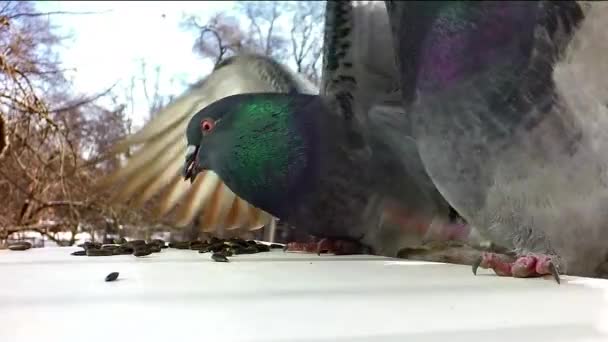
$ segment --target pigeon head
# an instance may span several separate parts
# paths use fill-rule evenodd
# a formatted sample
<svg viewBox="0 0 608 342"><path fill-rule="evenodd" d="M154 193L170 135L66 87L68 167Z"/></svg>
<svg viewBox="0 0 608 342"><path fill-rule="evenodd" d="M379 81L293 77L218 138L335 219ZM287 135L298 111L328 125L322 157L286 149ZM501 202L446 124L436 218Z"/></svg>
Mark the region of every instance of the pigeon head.
<svg viewBox="0 0 608 342"><path fill-rule="evenodd" d="M302 192L302 187L309 183L305 178L313 173L309 168L314 167L318 150L316 131L317 118L319 101L316 96L299 94L253 93L228 96L206 107L193 116L188 125L186 135L188 145L184 170L184 178L193 180L200 171L213 170L233 192L253 205L281 218L286 215L283 209L287 201L296 199Z"/></svg>

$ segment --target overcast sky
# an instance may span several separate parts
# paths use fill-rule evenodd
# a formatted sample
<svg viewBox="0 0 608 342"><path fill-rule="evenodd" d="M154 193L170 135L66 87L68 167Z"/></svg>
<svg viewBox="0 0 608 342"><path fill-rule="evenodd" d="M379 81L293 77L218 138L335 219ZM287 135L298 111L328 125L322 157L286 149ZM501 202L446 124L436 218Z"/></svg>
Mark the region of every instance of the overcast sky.
<svg viewBox="0 0 608 342"><path fill-rule="evenodd" d="M133 2L125 1L116 2L94 1L45 1L35 4L40 11L92 11L105 13L84 15L56 15L51 17L52 22L59 28L59 33L72 33L73 39L67 41L61 52L65 68L75 68L76 71L68 74L73 80L75 89L80 92L92 94L100 91L119 81L119 90L127 87L132 75L139 73L140 68L139 59L144 58L150 66L150 70L157 65L162 65L161 93L168 95L182 93L187 83L191 83L210 72L213 63L201 59L192 52L192 46L196 33L185 31L178 26L183 14L198 14L204 19L219 11L232 9L235 3L231 1L180 2L176 1ZM138 91L135 109L134 123L139 126L148 114L142 91ZM171 77L181 79L183 82L170 82Z"/></svg>

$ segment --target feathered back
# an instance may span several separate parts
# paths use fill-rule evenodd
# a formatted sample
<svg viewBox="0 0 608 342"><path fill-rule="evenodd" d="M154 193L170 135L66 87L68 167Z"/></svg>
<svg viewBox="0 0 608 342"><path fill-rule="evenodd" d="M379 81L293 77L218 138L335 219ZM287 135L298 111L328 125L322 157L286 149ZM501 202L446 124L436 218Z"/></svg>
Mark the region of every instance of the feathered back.
<svg viewBox="0 0 608 342"><path fill-rule="evenodd" d="M315 94L319 91L305 78L267 57L253 54L233 56L220 63L208 77L191 88L163 109L139 131L116 144L108 154L122 153L135 146L140 147L127 162L125 166L100 181L98 186L105 187L119 183L121 186L115 195L115 199L123 201L134 198L136 205L140 205L162 191L162 200L156 214L165 215L180 202L176 223L179 227L188 224L199 214L201 228L206 232L219 232L223 229L258 229L269 223L271 217L238 197L222 183L215 173L209 171L199 174L192 184L183 180L181 174L186 148L185 130L189 119L201 109L218 99L235 94L255 92L285 92L294 91L311 94Z"/></svg>

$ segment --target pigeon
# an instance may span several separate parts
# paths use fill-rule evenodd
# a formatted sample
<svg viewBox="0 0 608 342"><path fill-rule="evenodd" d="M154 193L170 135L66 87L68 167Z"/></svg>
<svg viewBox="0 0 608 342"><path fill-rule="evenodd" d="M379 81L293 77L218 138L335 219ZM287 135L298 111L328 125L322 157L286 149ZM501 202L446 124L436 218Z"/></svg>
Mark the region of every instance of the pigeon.
<svg viewBox="0 0 608 342"><path fill-rule="evenodd" d="M234 94L256 91L309 93L314 94L318 93L318 88L301 75L294 72L285 66L267 58L253 54L241 54L226 59L217 65L211 74L195 85L156 114L142 129L118 142L104 156L114 156L133 148L137 148L124 166L98 181L97 186L103 188L114 186L119 190L113 193L114 200L122 202L133 199L135 205L140 206L154 196L160 197L160 204L156 211L157 217L165 217L173 208L177 208L174 224L181 227L191 224L198 224L203 232L225 237L231 232L256 230L266 226L274 227L273 218L267 213L253 206L232 192L212 171L201 173L190 183L183 180L181 176L182 157L187 148L183 132L188 121L197 111L216 100Z"/></svg>
<svg viewBox="0 0 608 342"><path fill-rule="evenodd" d="M396 257L401 249L419 245L432 232L464 231L462 237L466 242L472 235L468 226L450 221L450 207L429 178L419 157L414 140L406 134L409 130L401 98L387 12L383 2L355 3L327 1L322 84L318 95L293 92L273 93L263 91L227 96L203 108L190 119L186 127L187 150L185 155L184 178L189 181L203 172L214 172L237 196L286 223L311 235L323 237L318 243L317 251L328 249L337 254L363 252Z"/></svg>
<svg viewBox="0 0 608 342"><path fill-rule="evenodd" d="M402 98L421 160L437 189L462 217L485 237L509 250L508 258L487 252L472 265L474 274L479 267L492 269L500 276L525 277L553 276L560 283L560 273L577 276L600 277L608 256L608 135L608 60L603 54L608 48L608 2L544 1L482 1L476 2L444 1L387 1L402 89Z"/></svg>

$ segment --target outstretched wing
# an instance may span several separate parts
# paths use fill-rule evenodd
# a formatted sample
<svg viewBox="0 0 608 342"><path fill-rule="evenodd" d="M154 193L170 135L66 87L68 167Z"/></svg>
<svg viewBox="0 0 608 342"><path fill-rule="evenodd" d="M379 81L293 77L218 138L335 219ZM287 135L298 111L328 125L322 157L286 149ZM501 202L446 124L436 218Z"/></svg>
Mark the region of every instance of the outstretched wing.
<svg viewBox="0 0 608 342"><path fill-rule="evenodd" d="M223 229L244 229L255 230L263 227L272 219L269 214L253 206L237 196L224 184L214 172L208 171L199 174L192 184L183 180L181 173L186 147L185 131L188 122L195 113L211 103L224 97L240 93L261 92L284 92L295 91L314 95L319 91L303 77L284 66L264 56L247 54L232 57L225 60L204 80L183 94L163 109L139 131L119 142L108 152L109 156L123 153L134 146L138 148L124 166L101 180L98 185L104 187L119 184L119 188L113 198L118 201L134 200L136 205L141 205L155 195L161 195L161 202L155 213L160 216L165 215L179 203L179 207L176 213L176 225L181 226L187 225L197 218L201 229L205 232L217 232Z"/></svg>
<svg viewBox="0 0 608 342"><path fill-rule="evenodd" d="M337 109L335 113L343 119L344 126L356 135L363 137L366 144L363 148L371 151L371 160L375 191L374 200L380 201L384 220L379 227L366 227L367 240L378 253L393 255L402 247L414 247L422 242L422 238L440 234L449 235L442 230L449 230L449 206L429 177L418 154L416 143L411 137L411 126L403 100L389 17L384 3L375 1L328 1L326 9L325 48L321 93L332 101Z"/></svg>

